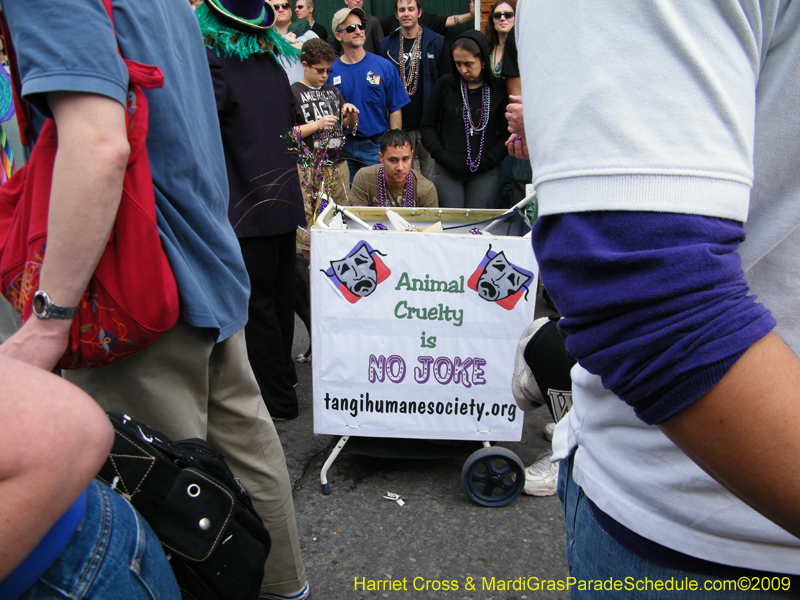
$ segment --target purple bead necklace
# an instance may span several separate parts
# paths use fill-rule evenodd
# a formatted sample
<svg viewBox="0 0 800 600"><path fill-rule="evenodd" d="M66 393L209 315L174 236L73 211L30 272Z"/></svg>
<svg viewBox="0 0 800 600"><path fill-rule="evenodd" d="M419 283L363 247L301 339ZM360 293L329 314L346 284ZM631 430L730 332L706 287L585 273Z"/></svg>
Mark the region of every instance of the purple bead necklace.
<svg viewBox="0 0 800 600"><path fill-rule="evenodd" d="M486 128L488 122L490 106L489 87L484 81L482 84L482 102L481 113L478 125L474 125L469 104L466 81L462 77L461 82L461 88L463 107L463 113L467 150L467 156L466 163L472 173L476 172L479 167L484 146ZM481 133L480 144L477 156L472 160L470 137L476 133Z"/></svg>
<svg viewBox="0 0 800 600"><path fill-rule="evenodd" d="M386 188L385 169L383 165L381 165L378 173L379 203L381 207L387 207L389 204L387 192ZM413 176L411 171L409 171L404 188L404 206L408 208L413 207Z"/></svg>

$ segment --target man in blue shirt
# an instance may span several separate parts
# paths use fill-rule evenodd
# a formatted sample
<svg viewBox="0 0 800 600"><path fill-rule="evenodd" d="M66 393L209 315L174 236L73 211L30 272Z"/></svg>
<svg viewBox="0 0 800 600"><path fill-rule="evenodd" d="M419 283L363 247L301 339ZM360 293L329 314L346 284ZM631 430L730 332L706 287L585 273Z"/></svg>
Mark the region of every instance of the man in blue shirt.
<svg viewBox="0 0 800 600"><path fill-rule="evenodd" d="M261 596L293 597L298 590L307 590L297 533L289 479L280 443L248 362L243 329L248 313L249 281L237 240L228 219L228 186L213 89L199 25L186 0L113 1L116 35L102 3L77 0L2 0L2 6L16 45L24 98L57 122L59 144L53 178L47 246L39 285L56 305L69 308L77 306L106 244L116 216L129 150L124 118L129 75L116 46L125 58L161 67L165 87L147 92L149 111L148 147L162 244L176 278L182 311L177 324L146 351L103 368L70 372L68 378L88 392L103 408L121 411L160 430L173 439L205 438L220 450L250 495L272 538L272 551L266 564ZM71 320L67 318L31 318L0 347L1 353L50 371L66 349Z"/></svg>
<svg viewBox="0 0 800 600"><path fill-rule="evenodd" d="M388 61L364 50L364 21L366 14L359 8L350 9L344 8L335 13L332 23L332 30L336 39L341 42L344 52L332 65L331 81L342 93L346 101L356 106L359 111L359 126L355 136L347 140L344 153L348 161L351 182L359 168L379 163L379 139L385 130L402 128L402 117L401 108L410 101L396 68Z"/></svg>

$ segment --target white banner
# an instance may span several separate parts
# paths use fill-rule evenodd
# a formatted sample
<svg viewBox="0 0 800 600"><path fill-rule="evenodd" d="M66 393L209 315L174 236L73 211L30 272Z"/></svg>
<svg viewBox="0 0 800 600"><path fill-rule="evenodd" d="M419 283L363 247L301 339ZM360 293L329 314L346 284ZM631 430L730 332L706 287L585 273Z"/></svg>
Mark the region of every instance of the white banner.
<svg viewBox="0 0 800 600"><path fill-rule="evenodd" d="M355 230L315 230L311 231L311 271L314 420L314 433L408 438L507 441L520 441L523 417L510 392L516 346L523 329L533 319L537 279L537 269L529 239L481 235Z"/></svg>

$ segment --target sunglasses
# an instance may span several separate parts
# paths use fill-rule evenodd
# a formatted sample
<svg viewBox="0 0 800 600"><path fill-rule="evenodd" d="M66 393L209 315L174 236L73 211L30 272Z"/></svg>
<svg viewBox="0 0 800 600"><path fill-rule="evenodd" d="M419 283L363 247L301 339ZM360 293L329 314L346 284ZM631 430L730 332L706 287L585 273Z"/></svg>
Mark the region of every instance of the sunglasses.
<svg viewBox="0 0 800 600"><path fill-rule="evenodd" d="M345 32L349 34L355 33L356 29L363 31L365 27L364 23L360 23L356 24L352 24L345 27L336 31L339 32Z"/></svg>
<svg viewBox="0 0 800 600"><path fill-rule="evenodd" d="M273 8L276 10L286 10L291 8L291 5L288 3L285 3L281 4L273 4Z"/></svg>
<svg viewBox="0 0 800 600"><path fill-rule="evenodd" d="M514 13L509 11L510 12L493 12L492 16L494 20L499 20L502 18L506 18L506 20L510 20L510 19L514 18Z"/></svg>
<svg viewBox="0 0 800 600"><path fill-rule="evenodd" d="M322 68L310 67L313 69L317 72L318 75L329 74L331 74L333 70L332 68Z"/></svg>

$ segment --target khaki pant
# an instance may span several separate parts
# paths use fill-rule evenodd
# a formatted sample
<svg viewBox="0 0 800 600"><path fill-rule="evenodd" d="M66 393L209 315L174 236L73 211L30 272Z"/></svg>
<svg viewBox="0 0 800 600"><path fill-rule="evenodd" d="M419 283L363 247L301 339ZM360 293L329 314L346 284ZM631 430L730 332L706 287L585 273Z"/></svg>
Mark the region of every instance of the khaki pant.
<svg viewBox="0 0 800 600"><path fill-rule="evenodd" d="M262 591L287 594L298 591L305 583L305 574L300 552L290 481L281 444L249 364L243 329L218 344L210 330L192 327L180 319L174 327L146 351L106 367L67 372L65 377L89 393L104 409L125 413L158 429L174 440L196 437L206 439L224 455L232 471L248 492L272 539L272 546L266 565Z"/></svg>

